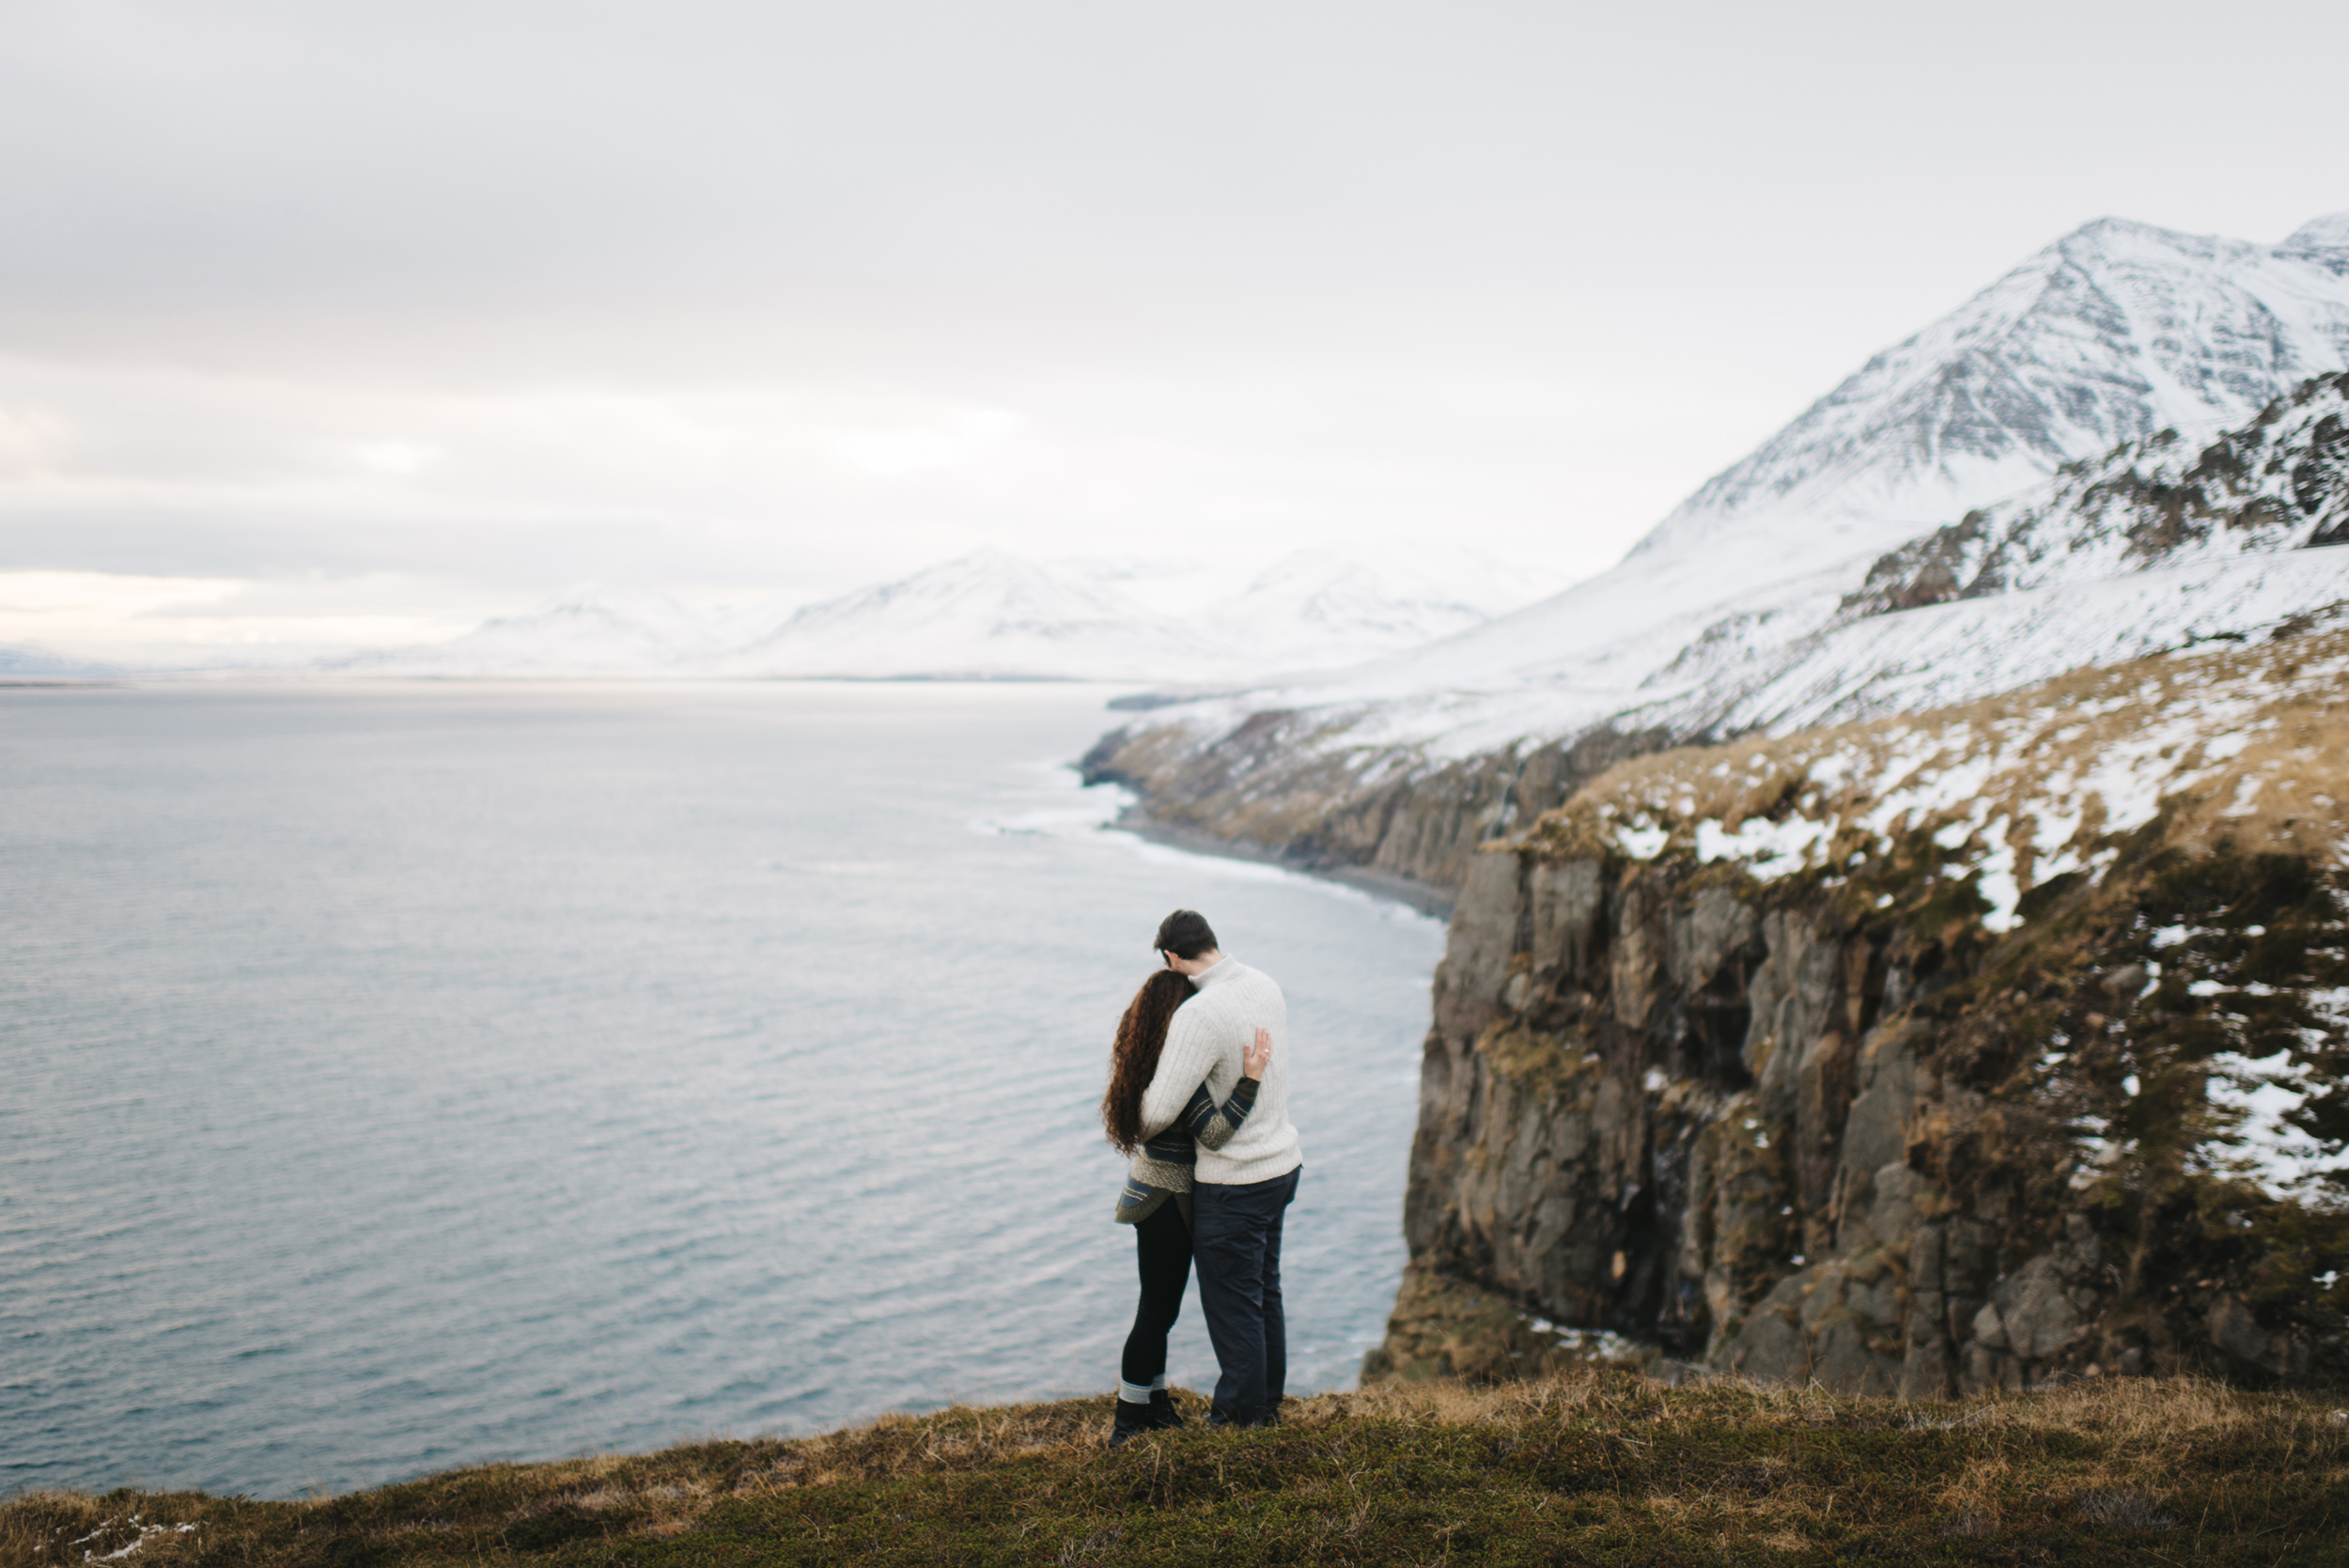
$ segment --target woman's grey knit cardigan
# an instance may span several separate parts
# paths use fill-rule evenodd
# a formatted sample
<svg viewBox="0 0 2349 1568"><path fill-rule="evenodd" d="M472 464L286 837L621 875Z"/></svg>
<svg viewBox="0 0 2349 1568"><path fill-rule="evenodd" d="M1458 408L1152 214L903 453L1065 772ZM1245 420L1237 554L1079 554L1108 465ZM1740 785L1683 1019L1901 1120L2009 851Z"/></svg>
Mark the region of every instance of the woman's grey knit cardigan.
<svg viewBox="0 0 2349 1568"><path fill-rule="evenodd" d="M1197 1146L1219 1149L1239 1130L1253 1106L1260 1080L1244 1077L1236 1083L1230 1102L1218 1106L1205 1083L1197 1087L1177 1122L1145 1143L1134 1157L1113 1216L1119 1223L1140 1223L1171 1198L1177 1204L1187 1228L1192 1224L1192 1187Z"/></svg>

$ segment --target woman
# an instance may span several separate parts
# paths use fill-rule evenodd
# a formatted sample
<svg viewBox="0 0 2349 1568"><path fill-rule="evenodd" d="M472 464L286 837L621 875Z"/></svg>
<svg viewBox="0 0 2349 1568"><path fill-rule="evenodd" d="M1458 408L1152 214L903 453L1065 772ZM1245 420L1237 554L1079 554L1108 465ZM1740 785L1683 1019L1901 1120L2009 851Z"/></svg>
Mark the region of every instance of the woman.
<svg viewBox="0 0 2349 1568"><path fill-rule="evenodd" d="M1173 1015L1191 992L1187 977L1163 969L1145 981L1120 1020L1101 1113L1110 1143L1133 1159L1115 1209L1115 1220L1135 1226L1141 1293L1135 1322L1125 1345L1112 1448L1142 1431L1184 1426L1166 1390L1165 1363L1168 1334L1176 1320L1190 1271L1190 1203L1197 1145L1219 1149L1239 1129L1252 1107L1271 1046L1269 1032L1259 1028L1229 1102L1219 1106L1202 1082L1174 1124L1144 1139L1140 1108L1159 1063Z"/></svg>

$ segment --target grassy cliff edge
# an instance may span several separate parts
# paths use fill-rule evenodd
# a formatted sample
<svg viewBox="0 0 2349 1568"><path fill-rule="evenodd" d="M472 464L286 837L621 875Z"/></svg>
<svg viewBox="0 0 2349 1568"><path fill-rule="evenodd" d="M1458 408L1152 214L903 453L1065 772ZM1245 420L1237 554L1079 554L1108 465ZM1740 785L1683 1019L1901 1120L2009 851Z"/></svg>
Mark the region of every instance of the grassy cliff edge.
<svg viewBox="0 0 2349 1568"><path fill-rule="evenodd" d="M1676 1388L1621 1371L1578 1370L1486 1388L1454 1382L1392 1385L1292 1402L1281 1427L1248 1433L1168 1433L1108 1452L1109 1401L1094 1399L904 1417L810 1438L703 1442L649 1454L472 1467L338 1498L276 1502L184 1493L34 1494L0 1506L0 1563L380 1565L490 1561L563 1563L1559 1563L2192 1561L2349 1562L2349 1415L2320 1400L2186 1380L2099 1379L2043 1392L1928 1404L1858 1399L1724 1380Z"/></svg>

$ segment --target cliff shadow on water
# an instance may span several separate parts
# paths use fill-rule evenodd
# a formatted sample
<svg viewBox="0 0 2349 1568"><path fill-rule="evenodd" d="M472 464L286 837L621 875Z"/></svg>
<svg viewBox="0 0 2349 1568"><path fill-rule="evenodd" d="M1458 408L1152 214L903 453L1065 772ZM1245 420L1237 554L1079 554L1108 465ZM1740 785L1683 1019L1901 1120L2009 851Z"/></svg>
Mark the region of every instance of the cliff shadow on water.
<svg viewBox="0 0 2349 1568"><path fill-rule="evenodd" d="M1473 856L1437 978L1405 1215L1411 1261L1386 1342L1366 1358L1364 1378L1530 1374L1589 1349L1572 1330L1609 1330L1652 1366L1918 1399L2108 1375L2207 1374L2255 1386L2342 1381L2349 1219L2339 1160L2349 1133L2349 893L2339 865L2349 750L2335 637L2192 660L2148 660L1967 709L1626 762L1517 837ZM2232 702L2233 738L2213 737L2210 715Z"/></svg>

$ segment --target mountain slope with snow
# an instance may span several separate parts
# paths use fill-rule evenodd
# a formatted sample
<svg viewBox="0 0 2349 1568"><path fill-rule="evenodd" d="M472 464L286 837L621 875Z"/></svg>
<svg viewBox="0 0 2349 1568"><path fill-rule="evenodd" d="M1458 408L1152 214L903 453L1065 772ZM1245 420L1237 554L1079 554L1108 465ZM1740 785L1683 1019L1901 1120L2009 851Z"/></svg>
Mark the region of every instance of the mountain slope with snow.
<svg viewBox="0 0 2349 1568"><path fill-rule="evenodd" d="M2315 378L2270 405L2249 425L2202 444L2167 431L2120 447L2098 462L2068 465L2056 480L1937 530L1880 559L1843 608L1845 617L2112 577L2155 567L2182 567L2248 553L2349 542L2349 375Z"/></svg>
<svg viewBox="0 0 2349 1568"><path fill-rule="evenodd" d="M2240 427L2197 442L2165 434L2132 443L1883 556L1822 631L1722 675L1673 705L1673 723L1706 732L1783 731L1808 723L1875 716L1988 695L2086 666L2327 618L2349 598L2349 372L2312 379Z"/></svg>
<svg viewBox="0 0 2349 1568"><path fill-rule="evenodd" d="M568 589L523 614L496 618L448 643L353 656L330 661L322 667L342 674L453 677L627 675L664 668L681 660L712 654L721 645L705 618L663 595L589 582Z"/></svg>
<svg viewBox="0 0 2349 1568"><path fill-rule="evenodd" d="M804 608L767 636L695 664L694 673L731 676L785 677L1155 680L1229 676L1235 668L1211 643L1165 623L1139 604L1085 578L988 549L890 582Z"/></svg>
<svg viewBox="0 0 2349 1568"><path fill-rule="evenodd" d="M1420 646L1483 624L1493 615L1518 608L1557 580L1459 548L1385 539L1364 548L1324 547L1292 552L1257 576L1245 588L1189 618L1195 629L1220 645L1241 652L1245 668L1252 674L1343 666Z"/></svg>
<svg viewBox="0 0 2349 1568"><path fill-rule="evenodd" d="M2349 214L2314 223L2274 248L2195 237L2105 219L2058 241L1944 319L1877 357L1761 448L1700 489L1615 567L1560 595L1423 649L1249 699L1246 706L1366 710L1365 742L1426 744L1460 755L1528 731L1563 732L1703 683L1708 636L1741 660L1766 656L1827 628L1881 555L2080 459L2100 459L2117 443L2173 427L2196 436L2250 416L2312 375L2349 367ZM1198 718L1210 726L1228 714L1228 703Z"/></svg>
<svg viewBox="0 0 2349 1568"><path fill-rule="evenodd" d="M1392 542L1299 551L1221 598L1207 596L1221 582L1215 569L1137 561L1037 564L992 549L791 612L767 602L700 612L658 594L583 583L520 615L498 618L447 644L352 656L321 666L340 674L459 677L594 676L1059 679L1211 686L1342 666L1447 635L1523 603L1553 580L1455 548ZM1172 584L1182 609L1145 602L1127 588L1151 593Z"/></svg>
<svg viewBox="0 0 2349 1568"><path fill-rule="evenodd" d="M2310 376L2349 365L2349 213L2314 221L2276 247L2180 233L2111 218L2092 222L2034 256L1948 317L1878 355L1752 454L1707 482L1641 542L1638 553L1670 553L1762 519L1795 518L1832 530L1842 520L1924 528L2026 486L2061 465L2170 428L2199 432L2244 416Z"/></svg>
<svg viewBox="0 0 2349 1568"><path fill-rule="evenodd" d="M2280 549L2330 537L2335 512L2295 510L2342 484L2335 374L2349 361L2349 213L2311 224L2278 247L2201 239L2106 220L2068 236L1935 326L1875 359L1770 442L1701 489L1614 569L1549 599L1419 650L1317 678L1166 709L1097 751L1096 771L1130 778L1203 828L1245 776L1252 834L1396 870L1451 865L1473 820L1522 805L1517 768L1541 747L1609 731L1661 739L1786 727L1983 696L2090 663L2137 657L2200 637L2234 636L2349 598L2349 551ZM1983 588L1975 598L1869 615L1865 595L1900 575L1886 560L1909 546ZM1483 778L1401 848L1394 790L1446 771ZM1916 542L1949 524L1983 530L1982 541ZM2257 445L2259 474L2220 482ZM2209 517L2179 510L2190 481ZM2007 576L1981 576L1997 543Z"/></svg>
<svg viewBox="0 0 2349 1568"><path fill-rule="evenodd" d="M1723 618L1743 614L1768 625L1765 642L1785 643L1820 629L1882 553L2046 477L2068 461L2100 458L2116 444L2172 428L2198 435L2249 416L2310 376L2349 366L2349 214L2310 225L2276 248L2190 236L2105 219L2059 241L1947 318L1874 360L1754 453L1709 481L1613 569L1558 597L1412 657L1340 676L1330 695L1340 701L1542 686L1585 695L1561 704L1560 723L1643 700L1639 687L1666 671Z"/></svg>

